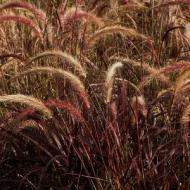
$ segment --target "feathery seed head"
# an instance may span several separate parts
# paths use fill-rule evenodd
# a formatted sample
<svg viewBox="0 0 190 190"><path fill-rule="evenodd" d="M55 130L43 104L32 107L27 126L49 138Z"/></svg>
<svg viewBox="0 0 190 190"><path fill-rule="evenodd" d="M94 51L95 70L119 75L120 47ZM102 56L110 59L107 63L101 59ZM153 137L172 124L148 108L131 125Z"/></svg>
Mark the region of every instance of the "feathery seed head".
<svg viewBox="0 0 190 190"><path fill-rule="evenodd" d="M124 65L120 62L117 62L111 66L108 70L107 72L105 84L106 90L106 102L109 103L111 99L113 84L114 79L113 79L117 69L122 67Z"/></svg>
<svg viewBox="0 0 190 190"><path fill-rule="evenodd" d="M0 96L0 102L5 103L17 103L24 104L31 107L47 116L47 118L52 118L52 114L50 110L44 105L42 101L31 96L24 95L20 94L16 94L12 95L8 95Z"/></svg>

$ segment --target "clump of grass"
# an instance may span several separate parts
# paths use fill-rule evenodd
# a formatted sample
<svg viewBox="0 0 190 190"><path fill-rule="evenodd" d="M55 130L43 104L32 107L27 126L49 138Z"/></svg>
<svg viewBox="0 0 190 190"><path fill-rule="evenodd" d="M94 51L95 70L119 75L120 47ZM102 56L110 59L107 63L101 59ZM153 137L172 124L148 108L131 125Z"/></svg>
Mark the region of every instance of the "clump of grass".
<svg viewBox="0 0 190 190"><path fill-rule="evenodd" d="M190 101L188 95L190 91L189 68L188 11L186 6L189 2L166 2L159 5L155 2L119 1L114 0L98 1L73 1L69 0L61 1L32 1L34 4L18 0L2 3L0 10L3 14L11 14L0 16L0 47L1 70L0 85L0 101L3 105L0 111L0 183L1 189L52 189L123 189L185 189L189 188L190 153L189 144ZM31 36L30 31L19 25L26 25L44 43L40 43ZM67 64L62 70L55 61L60 60ZM116 77L116 72L122 68L122 76ZM3 23L14 20L14 25ZM22 8L25 12L13 9ZM16 16L17 14L29 16L28 17ZM112 34L116 38L109 38ZM23 105L23 110L18 104ZM166 11L161 11L163 7ZM32 94L27 96L22 94ZM42 97L38 99L33 97Z"/></svg>
<svg viewBox="0 0 190 190"><path fill-rule="evenodd" d="M39 28L32 20L25 17L19 16L14 16L7 15L3 16L0 16L0 23L1 23L9 21L13 21L17 23L21 23L24 24L24 25L29 27L40 40L43 40L43 36L42 32Z"/></svg>
<svg viewBox="0 0 190 190"><path fill-rule="evenodd" d="M25 75L36 73L45 73L53 74L54 76L69 80L73 87L80 96L81 94L81 97L88 108L89 106L89 104L87 95L85 91L85 88L81 80L76 76L70 72L66 71L65 70L51 67L32 67L34 68L25 71L11 78L13 79L10 80L14 80L21 77Z"/></svg>
<svg viewBox="0 0 190 190"><path fill-rule="evenodd" d="M163 3L160 4L153 7L151 8L154 9L159 9L170 6L183 5L187 5L190 3L188 1L184 1L179 0L175 1L170 1Z"/></svg>
<svg viewBox="0 0 190 190"><path fill-rule="evenodd" d="M188 125L188 124L190 121L190 105L189 105L184 109L183 114L181 120L181 124L184 125Z"/></svg>
<svg viewBox="0 0 190 190"><path fill-rule="evenodd" d="M17 54L11 53L4 53L6 54L1 54L0 57L0 59L11 58L11 57L17 59L21 61L23 61L23 60L22 56Z"/></svg>
<svg viewBox="0 0 190 190"><path fill-rule="evenodd" d="M20 94L16 94L12 95L8 95L0 96L0 102L5 103L18 103L29 106L30 107L31 107L40 112L44 115L48 117L46 118L52 118L52 114L50 110L43 104L43 102L38 99L31 96L28 96Z"/></svg>
<svg viewBox="0 0 190 190"><path fill-rule="evenodd" d="M14 8L21 8L31 11L38 19L39 20L43 21L44 22L45 22L47 18L45 12L42 10L38 8L34 5L30 3L23 1L18 0L14 0L14 1L7 2L3 4L0 6L0 10Z"/></svg>
<svg viewBox="0 0 190 190"><path fill-rule="evenodd" d="M190 69L185 69L176 80L175 84L175 88L177 92L179 90L182 85L183 87L183 85L185 81L190 75Z"/></svg>
<svg viewBox="0 0 190 190"><path fill-rule="evenodd" d="M170 64L162 68L161 69L159 73L161 74L162 73L166 74L170 74L177 71L181 71L185 69L188 69L190 66L190 62L188 61L186 61L182 60L184 61L175 62L174 64Z"/></svg>
<svg viewBox="0 0 190 190"><path fill-rule="evenodd" d="M71 103L58 100L48 100L45 104L46 106L51 107L55 107L55 108L68 110L68 111L74 119L80 122L84 122L85 121L80 110L74 107Z"/></svg>
<svg viewBox="0 0 190 190"><path fill-rule="evenodd" d="M168 83L169 85L170 81L169 78L163 73L161 73L159 69L155 68L154 67L149 65L149 64L143 62L143 63L127 58L117 57L115 57L115 56L110 59L113 60L111 59L115 60L122 61L122 62L130 64L135 67L138 67L144 70L149 73L149 76L143 79L140 84L140 88L142 88L149 82L153 79L155 78L165 83Z"/></svg>
<svg viewBox="0 0 190 190"><path fill-rule="evenodd" d="M90 21L94 23L99 27L101 27L105 24L104 23L102 20L92 13L87 12L82 10L82 9L74 7L69 8L66 12L65 12L63 16L61 15L60 17L62 28L65 30L67 27L72 21L77 20L84 18L85 20Z"/></svg>
<svg viewBox="0 0 190 190"><path fill-rule="evenodd" d="M115 26L109 26L102 29L96 31L93 35L89 37L88 42L88 46L92 47L93 46L101 39L105 39L106 37L106 36L118 33L125 36L136 39L146 40L148 39L145 35L138 32L134 29L133 28L129 28L122 26L117 25Z"/></svg>
<svg viewBox="0 0 190 190"><path fill-rule="evenodd" d="M27 64L31 64L32 62L44 57L49 56L54 56L59 57L65 59L70 63L72 64L72 66L78 70L82 76L86 77L86 73L85 69L84 69L79 61L71 55L65 52L63 52L59 50L53 50L49 51L45 51L41 53L40 53L33 57L29 59L29 62L28 60Z"/></svg>
<svg viewBox="0 0 190 190"><path fill-rule="evenodd" d="M21 77L24 75L25 75L38 72L41 73L48 73L53 74L58 77L65 78L69 80L75 89L84 90L85 90L85 87L84 86L78 77L77 77L73 74L69 72L62 69L59 69L51 67L35 67L33 68L25 71L21 73L20 73L12 78L13 81L15 79Z"/></svg>

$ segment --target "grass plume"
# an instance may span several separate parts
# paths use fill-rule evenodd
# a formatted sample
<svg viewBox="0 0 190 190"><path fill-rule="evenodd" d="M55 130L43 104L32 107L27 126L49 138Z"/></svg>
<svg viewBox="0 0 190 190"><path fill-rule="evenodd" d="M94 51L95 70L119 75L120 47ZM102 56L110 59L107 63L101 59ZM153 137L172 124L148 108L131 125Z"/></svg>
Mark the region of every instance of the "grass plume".
<svg viewBox="0 0 190 190"><path fill-rule="evenodd" d="M116 70L122 67L124 65L120 62L117 62L115 63L111 66L110 67L107 72L105 84L106 90L106 101L108 104L111 100L112 91L113 87L114 76L116 72Z"/></svg>
<svg viewBox="0 0 190 190"><path fill-rule="evenodd" d="M181 120L181 124L184 125L189 123L190 121L190 105L189 105L184 109L183 114Z"/></svg>
<svg viewBox="0 0 190 190"><path fill-rule="evenodd" d="M7 2L3 4L0 6L0 10L14 8L22 8L32 12L38 19L39 20L43 21L44 23L46 20L46 15L44 11L38 8L34 5L32 3L24 2L26 1L16 0L12 0L14 1Z"/></svg>
<svg viewBox="0 0 190 190"><path fill-rule="evenodd" d="M45 102L45 105L49 107L54 107L60 109L64 109L68 111L74 119L80 122L84 122L84 119L82 115L80 110L74 107L71 103L63 101L57 100L47 100L49 101Z"/></svg>
<svg viewBox="0 0 190 190"><path fill-rule="evenodd" d="M13 21L17 23L21 23L30 28L31 28L31 29L37 37L41 40L43 39L43 36L41 31L37 25L36 27L36 25L32 20L25 17L17 16L13 16L8 15L4 16L0 16L0 23L11 21Z"/></svg>
<svg viewBox="0 0 190 190"><path fill-rule="evenodd" d="M46 73L53 74L54 76L69 80L71 84L78 94L82 99L87 107L90 108L90 105L87 94L85 90L85 88L81 80L76 76L70 72L66 71L62 69L59 69L51 67L32 67L34 68L25 71L13 77L12 76L12 80L16 79L25 75L33 73Z"/></svg>
<svg viewBox="0 0 190 190"><path fill-rule="evenodd" d="M86 77L86 73L85 69L84 69L79 61L71 55L65 52L64 52L57 50L50 50L52 51L48 50L50 51L45 51L41 53L40 53L35 56L31 58L30 58L27 64L29 64L38 59L49 56L54 56L65 59L70 63L71 63L71 65L79 71L80 71L80 74L85 77Z"/></svg>
<svg viewBox="0 0 190 190"><path fill-rule="evenodd" d="M32 67L34 68L25 71L21 73L20 73L12 78L13 81L15 79L21 77L24 75L30 74L33 73L47 73L52 74L56 76L64 79L65 78L69 80L75 89L84 91L85 89L84 85L82 83L78 77L71 73L62 69L59 69L51 67Z"/></svg>
<svg viewBox="0 0 190 190"><path fill-rule="evenodd" d="M90 47L94 45L101 39L106 38L106 36L114 34L118 34L118 33L125 36L136 39L147 40L147 37L145 35L138 32L134 29L133 28L129 28L122 26L117 25L115 26L109 26L104 28L97 31L93 35L89 37L88 42L88 46L90 46Z"/></svg>
<svg viewBox="0 0 190 190"><path fill-rule="evenodd" d="M88 21L90 21L94 23L99 27L102 27L104 24L102 20L92 13L84 11L82 9L74 7L72 7L68 9L63 16L61 14L60 18L63 30L64 29L66 29L69 24L70 26L70 23L74 20L78 20L83 18L84 19Z"/></svg>
<svg viewBox="0 0 190 190"><path fill-rule="evenodd" d="M176 80L175 85L175 86L177 92L180 88L181 87L182 87L186 79L188 79L189 76L190 78L190 68L185 70L184 70Z"/></svg>
<svg viewBox="0 0 190 190"><path fill-rule="evenodd" d="M0 96L0 102L3 103L17 103L29 106L30 107L31 107L40 112L48 118L52 118L52 114L50 110L45 106L43 102L38 99L34 98L35 97L19 94L16 94L12 95L8 95Z"/></svg>

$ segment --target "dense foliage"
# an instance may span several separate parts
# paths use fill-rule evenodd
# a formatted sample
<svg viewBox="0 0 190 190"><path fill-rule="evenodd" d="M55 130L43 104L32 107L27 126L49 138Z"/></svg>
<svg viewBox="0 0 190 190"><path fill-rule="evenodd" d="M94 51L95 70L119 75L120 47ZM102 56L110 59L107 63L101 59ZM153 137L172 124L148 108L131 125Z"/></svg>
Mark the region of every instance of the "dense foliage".
<svg viewBox="0 0 190 190"><path fill-rule="evenodd" d="M1 1L0 8L0 141L0 189L5 190L19 189L38 190L85 189L110 190L140 189L149 190L190 189L190 171L189 124L190 102L189 96L190 88L190 56L189 51L190 44L189 1L151 0L152 1L124 0L63 0L29 1L13 0L11 1Z"/></svg>

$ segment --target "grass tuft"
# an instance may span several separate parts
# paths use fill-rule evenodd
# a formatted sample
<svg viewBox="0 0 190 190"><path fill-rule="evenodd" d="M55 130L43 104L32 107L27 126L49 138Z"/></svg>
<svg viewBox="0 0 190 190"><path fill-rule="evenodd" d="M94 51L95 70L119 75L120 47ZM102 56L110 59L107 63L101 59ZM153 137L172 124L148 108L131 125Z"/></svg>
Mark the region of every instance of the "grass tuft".
<svg viewBox="0 0 190 190"><path fill-rule="evenodd" d="M52 118L52 114L50 110L43 104L43 102L38 99L35 98L31 96L28 96L20 94L15 94L13 95L8 95L0 96L0 102L5 103L18 103L29 106L30 107L31 107L40 112L44 115L48 117L46 118Z"/></svg>

